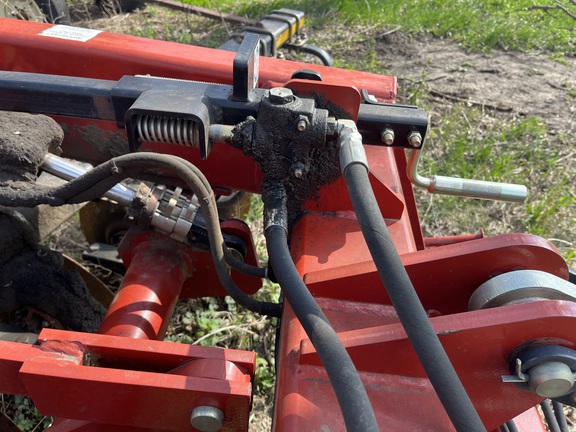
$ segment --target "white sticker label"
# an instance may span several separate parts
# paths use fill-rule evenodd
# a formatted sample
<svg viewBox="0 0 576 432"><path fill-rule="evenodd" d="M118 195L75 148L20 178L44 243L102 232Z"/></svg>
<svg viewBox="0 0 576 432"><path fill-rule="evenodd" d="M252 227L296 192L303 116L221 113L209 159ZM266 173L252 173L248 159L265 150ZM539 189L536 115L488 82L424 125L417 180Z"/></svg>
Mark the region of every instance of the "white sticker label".
<svg viewBox="0 0 576 432"><path fill-rule="evenodd" d="M61 39L72 40L81 42L85 42L93 38L97 35L103 31L98 30L88 29L63 25L56 25L39 33L40 36L45 36L57 38Z"/></svg>

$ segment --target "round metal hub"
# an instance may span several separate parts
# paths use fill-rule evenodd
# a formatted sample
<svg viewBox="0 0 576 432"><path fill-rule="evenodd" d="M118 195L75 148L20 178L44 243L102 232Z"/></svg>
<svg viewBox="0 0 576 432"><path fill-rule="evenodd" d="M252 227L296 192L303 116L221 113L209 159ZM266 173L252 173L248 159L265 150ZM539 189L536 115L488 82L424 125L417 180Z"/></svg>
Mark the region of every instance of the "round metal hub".
<svg viewBox="0 0 576 432"><path fill-rule="evenodd" d="M559 300L576 301L576 285L558 277L548 273L536 270L519 270L496 276L483 284L474 292L469 301L468 310L477 310L513 304L541 300Z"/></svg>

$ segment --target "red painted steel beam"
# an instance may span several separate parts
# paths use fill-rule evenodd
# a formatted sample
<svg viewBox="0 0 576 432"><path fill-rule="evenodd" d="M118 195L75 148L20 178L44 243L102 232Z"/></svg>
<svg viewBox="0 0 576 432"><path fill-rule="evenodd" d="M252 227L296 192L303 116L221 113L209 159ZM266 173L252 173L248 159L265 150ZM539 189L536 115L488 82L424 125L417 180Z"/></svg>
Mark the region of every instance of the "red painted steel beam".
<svg viewBox="0 0 576 432"><path fill-rule="evenodd" d="M231 84L234 53L206 48L103 32L99 32L86 41L81 41L41 35L53 26L49 24L0 19L0 69L8 70L116 80L125 75L147 74L158 76ZM383 101L393 102L397 94L397 82L395 77L386 76L264 57L260 61L260 72L259 87L283 85L290 80L293 73L301 69L311 69L321 73L324 83L356 87L358 90L365 89Z"/></svg>
<svg viewBox="0 0 576 432"><path fill-rule="evenodd" d="M539 301L524 304L431 318L431 322L477 410L488 430L494 429L520 413L541 402L543 398L523 390L510 383L503 383L501 377L510 374L509 355L519 346L539 345L543 343L572 344L576 322L576 303L561 301ZM411 378L427 378L425 373L409 342L401 325L397 323L340 332L339 336L358 369L366 373L401 376ZM309 340L305 339L300 343L298 364L302 365L321 366L319 358ZM341 309L348 309L344 303Z"/></svg>
<svg viewBox="0 0 576 432"><path fill-rule="evenodd" d="M39 354L39 347L27 344L14 342L0 341L0 393L20 395L27 395L27 390L21 380L19 373L21 366L27 359Z"/></svg>
<svg viewBox="0 0 576 432"><path fill-rule="evenodd" d="M573 344L576 325L576 303L560 301L540 301L531 303L431 318L433 324L464 385L488 430L496 430L500 425L537 405L543 399L510 383L503 383L501 377L510 373L508 356L519 346L546 343ZM424 372L391 306L376 305L319 298L319 304L339 331L339 335L358 369L376 412L377 419L382 430L408 431L432 428L448 431L454 430ZM288 307L284 316L278 360L281 366L278 379L275 431L312 430L326 430L344 431L344 426L333 390L315 351ZM533 432L544 430L540 421L535 422L532 413L518 421L522 424L520 430Z"/></svg>
<svg viewBox="0 0 576 432"><path fill-rule="evenodd" d="M485 238L402 254L401 258L425 308L439 311L444 315L466 311L469 298L477 287L494 275L519 269L532 269L544 271L566 279L568 275L567 264L551 243L537 236L526 234L507 234L499 236ZM303 217L295 229L296 233L308 232L305 243L293 244L292 250L294 258L311 292L315 295L357 301L391 304L366 247L365 242L356 221L347 217L337 218L311 214ZM333 235L327 237L320 236L312 227L321 226ZM346 247L335 249L334 244L340 244L345 233ZM389 228L393 236L399 227L392 223ZM314 259L326 255L330 252L330 261Z"/></svg>

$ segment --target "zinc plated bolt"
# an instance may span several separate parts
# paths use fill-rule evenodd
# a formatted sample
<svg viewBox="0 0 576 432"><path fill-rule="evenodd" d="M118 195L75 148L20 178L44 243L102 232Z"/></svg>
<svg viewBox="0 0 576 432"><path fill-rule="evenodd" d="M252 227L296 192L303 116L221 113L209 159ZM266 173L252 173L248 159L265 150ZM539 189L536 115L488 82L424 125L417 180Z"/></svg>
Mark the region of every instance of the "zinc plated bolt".
<svg viewBox="0 0 576 432"><path fill-rule="evenodd" d="M307 128L308 124L308 120L305 116L301 115L300 114L299 119L297 124L297 128L299 132L304 132Z"/></svg>
<svg viewBox="0 0 576 432"><path fill-rule="evenodd" d="M574 384L575 380L574 375L569 366L564 363L555 361L550 361L533 366L528 372L530 390L540 396L548 398L553 398L562 396L568 393Z"/></svg>
<svg viewBox="0 0 576 432"><path fill-rule="evenodd" d="M299 179L303 177L306 169L305 165L301 162L297 162L293 164L292 163L291 170L294 176L295 177Z"/></svg>
<svg viewBox="0 0 576 432"><path fill-rule="evenodd" d="M421 134L417 131L413 131L408 134L407 139L409 144L413 147L420 147L422 143L422 138Z"/></svg>
<svg viewBox="0 0 576 432"><path fill-rule="evenodd" d="M218 432L223 428L224 418L224 414L219 408L208 406L201 406L194 408L191 414L191 425L200 432Z"/></svg>
<svg viewBox="0 0 576 432"><path fill-rule="evenodd" d="M294 96L292 90L288 88L280 87L276 87L269 90L269 98L270 102L276 105L284 105L289 103L294 100Z"/></svg>
<svg viewBox="0 0 576 432"><path fill-rule="evenodd" d="M384 144L389 146L393 144L394 143L395 135L394 131L392 129L386 128L388 129L384 129L381 133L381 140Z"/></svg>

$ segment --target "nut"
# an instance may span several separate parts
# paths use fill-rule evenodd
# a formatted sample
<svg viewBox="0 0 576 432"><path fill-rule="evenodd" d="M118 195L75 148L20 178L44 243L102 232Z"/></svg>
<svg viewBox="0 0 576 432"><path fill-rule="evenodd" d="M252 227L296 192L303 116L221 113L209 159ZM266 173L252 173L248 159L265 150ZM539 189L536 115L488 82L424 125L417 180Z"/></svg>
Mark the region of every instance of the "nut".
<svg viewBox="0 0 576 432"><path fill-rule="evenodd" d="M327 120L327 131L326 135L331 137L336 135L338 126L337 121L335 117L328 117Z"/></svg>
<svg viewBox="0 0 576 432"><path fill-rule="evenodd" d="M394 143L395 135L394 131L392 129L386 128L388 129L384 129L381 133L381 140L385 145L389 146L393 144Z"/></svg>
<svg viewBox="0 0 576 432"><path fill-rule="evenodd" d="M278 105L284 105L289 103L294 100L294 96L292 90L288 88L280 87L276 87L269 90L269 99L271 103Z"/></svg>
<svg viewBox="0 0 576 432"><path fill-rule="evenodd" d="M307 170L306 171L306 166L301 162L297 162L293 164L292 164L291 168L292 174L293 174L295 178L301 179L304 175Z"/></svg>
<svg viewBox="0 0 576 432"><path fill-rule="evenodd" d="M413 131L408 134L407 138L408 142L411 146L416 148L421 146L422 144L422 138L421 134L417 131Z"/></svg>

